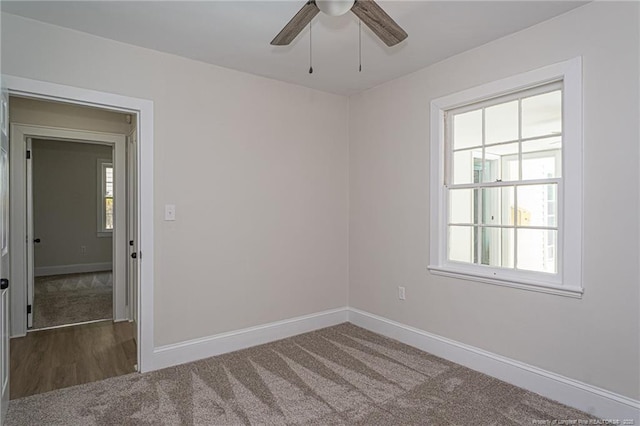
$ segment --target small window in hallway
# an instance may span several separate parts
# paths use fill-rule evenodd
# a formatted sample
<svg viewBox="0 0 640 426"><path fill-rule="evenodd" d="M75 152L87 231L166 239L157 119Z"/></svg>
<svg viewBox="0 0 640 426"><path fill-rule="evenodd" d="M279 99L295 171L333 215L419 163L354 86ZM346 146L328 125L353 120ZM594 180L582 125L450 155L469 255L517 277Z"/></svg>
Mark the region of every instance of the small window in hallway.
<svg viewBox="0 0 640 426"><path fill-rule="evenodd" d="M114 186L114 182L113 165L110 160L99 160L100 182L100 189L98 192L100 198L99 201L98 221L99 225L99 233L110 235L113 230L114 222L114 194L113 190Z"/></svg>

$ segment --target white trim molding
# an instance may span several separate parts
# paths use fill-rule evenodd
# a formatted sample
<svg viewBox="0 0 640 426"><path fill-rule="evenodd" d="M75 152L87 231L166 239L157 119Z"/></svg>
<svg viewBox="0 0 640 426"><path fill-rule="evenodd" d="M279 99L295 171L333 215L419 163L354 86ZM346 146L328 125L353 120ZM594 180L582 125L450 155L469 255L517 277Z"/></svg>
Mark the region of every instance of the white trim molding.
<svg viewBox="0 0 640 426"><path fill-rule="evenodd" d="M432 100L430 104L430 232L430 258L428 268L433 274L491 284L578 298L583 296L582 270L583 200L583 167L582 60L581 56L568 60L485 84ZM562 174L558 179L558 258L557 273L536 272L504 267L494 267L450 260L447 253L448 207L448 195L451 184L447 182L448 167L447 158L447 140L451 132L446 123L447 114L456 109L476 104L507 95L522 94L524 90L533 90L537 87L560 82L562 89ZM514 186L533 181L514 181Z"/></svg>
<svg viewBox="0 0 640 426"><path fill-rule="evenodd" d="M640 401L533 366L434 334L409 326L354 308L349 308L349 321L355 325L396 340L429 353L467 367L575 408L579 409L602 419L617 419L621 421L628 419L636 421L628 424L640 424Z"/></svg>
<svg viewBox="0 0 640 426"><path fill-rule="evenodd" d="M65 274L84 273L110 271L112 270L112 262L104 262L102 263L72 264L66 265L44 266L34 268L34 277L44 276L59 275Z"/></svg>
<svg viewBox="0 0 640 426"><path fill-rule="evenodd" d="M194 361L238 350L275 341L304 333L347 322L348 318L348 307L343 307L256 326L232 331L155 348L153 369L159 369Z"/></svg>
<svg viewBox="0 0 640 426"><path fill-rule="evenodd" d="M15 284L11 293L11 336L24 335L30 325L25 307L33 302L31 288L33 284L30 277L33 255L33 245L29 242L33 237L32 213L32 194L27 183L30 178L29 165L25 155L31 137L49 140L68 141L109 146L113 151L114 174L118 177L114 186L114 200L125 199L125 150L126 136L121 134L18 123L13 121L10 125L10 166L10 196L11 200L10 225L13 231L10 237L12 245L11 254L11 281ZM126 226L116 226L114 230L112 249L113 279L113 317L117 320L126 320L126 249ZM114 224L125 223L126 211L126 203L116 204Z"/></svg>
<svg viewBox="0 0 640 426"><path fill-rule="evenodd" d="M576 298L581 298L583 294L583 288L579 287L573 287L557 285L552 285L545 283L536 284L536 281L528 281L525 283L520 283L514 280L501 279L480 277L467 271L462 268L458 270L453 267L448 267L444 268L435 266L429 266L429 270L432 274L442 276L470 281L479 282L495 285L507 287L517 288L525 290Z"/></svg>
<svg viewBox="0 0 640 426"><path fill-rule="evenodd" d="M55 101L95 107L137 115L137 132L138 148L137 164L138 170L137 183L139 190L137 197L138 210L136 219L140 225L137 230L138 250L139 254L138 283L139 288L137 330L138 354L138 369L142 372L150 371L153 357L154 339L154 217L153 213L154 205L153 164L154 158L154 101L109 93L3 74L2 80L10 95Z"/></svg>
<svg viewBox="0 0 640 426"><path fill-rule="evenodd" d="M581 410L602 419L631 419L640 424L640 401L512 359L403 324L358 309L344 307L232 331L155 348L152 369L161 369L263 344L347 322L401 342L440 357Z"/></svg>

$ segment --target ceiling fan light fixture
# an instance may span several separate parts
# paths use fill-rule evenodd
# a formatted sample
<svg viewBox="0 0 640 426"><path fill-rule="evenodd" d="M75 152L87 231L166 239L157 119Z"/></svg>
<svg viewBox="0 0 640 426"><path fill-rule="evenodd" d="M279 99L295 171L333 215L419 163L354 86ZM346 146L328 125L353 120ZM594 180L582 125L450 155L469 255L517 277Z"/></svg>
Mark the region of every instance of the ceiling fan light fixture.
<svg viewBox="0 0 640 426"><path fill-rule="evenodd" d="M318 8L323 12L328 15L333 16L340 16L346 14L353 6L356 0L316 0L315 2Z"/></svg>
<svg viewBox="0 0 640 426"><path fill-rule="evenodd" d="M394 46L407 38L407 33L373 0L307 0L304 5L276 36L270 44L276 46L289 45L314 18L321 11L331 16L338 16L343 15L350 11L354 13L359 19L364 24L388 46Z"/></svg>

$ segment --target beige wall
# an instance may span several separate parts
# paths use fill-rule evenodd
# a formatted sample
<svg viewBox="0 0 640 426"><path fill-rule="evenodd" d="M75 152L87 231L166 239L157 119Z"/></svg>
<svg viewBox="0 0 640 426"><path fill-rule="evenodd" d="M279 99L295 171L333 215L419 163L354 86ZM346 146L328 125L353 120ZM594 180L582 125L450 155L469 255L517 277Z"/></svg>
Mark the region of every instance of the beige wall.
<svg viewBox="0 0 640 426"><path fill-rule="evenodd" d="M98 159L112 159L112 148L104 145L75 143L59 141L34 140L32 144L34 227L34 236L41 239L41 243L34 245L34 260L37 276L39 268L55 266L103 263L111 263L112 255L112 237L98 237ZM86 253L81 252L82 245L86 248Z"/></svg>
<svg viewBox="0 0 640 426"><path fill-rule="evenodd" d="M155 102L155 312L156 346L342 306L349 305L638 399L639 322L638 219L638 4L598 2L348 99L131 46L5 14L2 23L3 73L149 99ZM584 56L585 118L585 186L584 277L585 295L581 300L432 276L426 270L428 255L429 101L433 98L580 55ZM162 221L164 203L177 205L177 222ZM397 301L397 285L406 286L407 301Z"/></svg>
<svg viewBox="0 0 640 426"><path fill-rule="evenodd" d="M638 228L639 68L638 3L595 2L529 29L462 54L405 77L350 98L350 306L555 372L638 400L640 394ZM582 300L431 275L426 269L429 257L429 103L433 99L525 71L583 55L584 100L584 296ZM406 301L397 300L397 286L406 286Z"/></svg>
<svg viewBox="0 0 640 426"><path fill-rule="evenodd" d="M108 40L14 16L2 14L3 73L147 99L154 101L155 291L155 342L158 346L335 308L347 304L348 254L348 102L346 98L246 74ZM163 220L164 204L176 204L177 221L169 223Z"/></svg>

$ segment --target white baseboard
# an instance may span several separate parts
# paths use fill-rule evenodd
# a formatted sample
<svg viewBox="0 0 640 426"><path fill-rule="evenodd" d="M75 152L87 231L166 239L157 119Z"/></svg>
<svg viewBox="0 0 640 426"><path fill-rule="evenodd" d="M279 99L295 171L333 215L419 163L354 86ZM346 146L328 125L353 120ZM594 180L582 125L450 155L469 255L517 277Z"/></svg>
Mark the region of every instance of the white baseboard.
<svg viewBox="0 0 640 426"><path fill-rule="evenodd" d="M44 276L59 275L66 274L95 272L112 270L112 262L105 262L103 263L77 264L50 266L38 267L34 267L34 277Z"/></svg>
<svg viewBox="0 0 640 426"><path fill-rule="evenodd" d="M548 398L579 409L602 419L620 420L618 424L640 424L640 401L629 398L592 385L588 384L465 344L458 342L357 309L349 308L349 322L371 331L394 339L432 354L494 377L519 387L532 391ZM632 419L634 423L624 422Z"/></svg>
<svg viewBox="0 0 640 426"><path fill-rule="evenodd" d="M282 339L296 335L347 322L348 318L348 308L344 307L261 325L201 338L154 348L152 369L160 369L246 348Z"/></svg>
<svg viewBox="0 0 640 426"><path fill-rule="evenodd" d="M619 420L621 425L625 419L636 422L626 424L640 424L640 401L636 400L533 366L381 317L357 309L345 307L261 325L155 348L153 355L153 369L159 369L194 361L282 339L303 333L339 324L348 321L356 325L407 344L435 355L576 408L602 419Z"/></svg>

